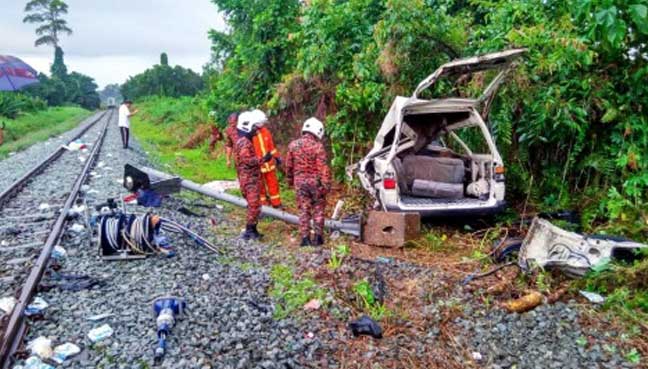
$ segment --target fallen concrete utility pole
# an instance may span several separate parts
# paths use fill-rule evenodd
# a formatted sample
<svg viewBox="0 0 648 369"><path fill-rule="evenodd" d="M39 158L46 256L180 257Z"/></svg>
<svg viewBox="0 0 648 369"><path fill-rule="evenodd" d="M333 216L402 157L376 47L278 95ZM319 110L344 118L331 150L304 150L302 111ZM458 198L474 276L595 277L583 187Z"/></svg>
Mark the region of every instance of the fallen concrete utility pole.
<svg viewBox="0 0 648 369"><path fill-rule="evenodd" d="M180 186L186 189L197 192L210 197L230 203L237 206L247 208L247 203L245 199L223 192L208 189L194 182L185 179L181 179ZM327 219L325 223L325 227L332 230L337 230L343 233L359 237L361 236L361 217L350 220L335 220ZM267 216L282 220L288 223L295 224L299 224L299 219L296 215L270 207L262 206L262 216ZM149 176L151 184L157 180L169 180L177 177L171 175L148 167L144 167L140 169Z"/></svg>

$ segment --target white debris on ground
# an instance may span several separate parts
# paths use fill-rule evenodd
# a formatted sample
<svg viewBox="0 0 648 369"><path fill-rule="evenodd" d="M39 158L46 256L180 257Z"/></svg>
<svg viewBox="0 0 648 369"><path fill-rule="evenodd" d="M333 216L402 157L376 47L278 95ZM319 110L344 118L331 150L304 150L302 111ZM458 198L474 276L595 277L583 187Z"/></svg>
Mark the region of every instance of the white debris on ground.
<svg viewBox="0 0 648 369"><path fill-rule="evenodd" d="M220 180L218 181L214 181L203 184L202 187L206 189L219 192L223 192L230 189L238 189L239 187L239 182L237 181Z"/></svg>

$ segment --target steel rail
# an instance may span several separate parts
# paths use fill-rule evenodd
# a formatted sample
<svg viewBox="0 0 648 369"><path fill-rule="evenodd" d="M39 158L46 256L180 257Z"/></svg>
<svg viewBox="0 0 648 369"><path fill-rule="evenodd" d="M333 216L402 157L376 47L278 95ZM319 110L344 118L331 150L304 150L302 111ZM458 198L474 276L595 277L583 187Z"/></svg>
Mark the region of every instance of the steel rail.
<svg viewBox="0 0 648 369"><path fill-rule="evenodd" d="M111 110L102 130L100 136L96 141L80 175L78 176L66 201L57 218L36 262L35 266L31 270L26 282L22 288L17 302L9 318L8 323L0 341L0 364L2 369L8 369L14 355L20 345L23 336L26 330L24 311L33 297L45 271L53 249L63 233L67 215L77 197L79 192L96 160L103 144L109 124L115 112Z"/></svg>
<svg viewBox="0 0 648 369"><path fill-rule="evenodd" d="M8 187L0 193L0 206L4 205L12 196L17 191L31 179L43 171L48 166L62 155L67 150L61 146L38 164L37 164ZM69 142L71 142L79 138L104 117L107 112L103 112L95 119L89 123L81 127L77 133L72 138Z"/></svg>

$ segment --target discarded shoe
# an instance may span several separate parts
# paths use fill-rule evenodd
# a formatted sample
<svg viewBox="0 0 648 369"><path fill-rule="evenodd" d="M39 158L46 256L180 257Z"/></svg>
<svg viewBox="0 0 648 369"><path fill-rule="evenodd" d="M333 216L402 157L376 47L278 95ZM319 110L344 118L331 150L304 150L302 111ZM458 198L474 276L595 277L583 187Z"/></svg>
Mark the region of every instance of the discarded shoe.
<svg viewBox="0 0 648 369"><path fill-rule="evenodd" d="M305 247L312 246L312 245L311 241L309 237L303 237L300 245L301 247Z"/></svg>
<svg viewBox="0 0 648 369"><path fill-rule="evenodd" d="M348 325L352 332L354 336L365 335L369 335L377 339L382 339L382 329L374 320L367 316L363 315L358 319L349 323Z"/></svg>
<svg viewBox="0 0 648 369"><path fill-rule="evenodd" d="M315 238L314 242L314 246L320 246L324 244L324 240L322 235L316 235Z"/></svg>

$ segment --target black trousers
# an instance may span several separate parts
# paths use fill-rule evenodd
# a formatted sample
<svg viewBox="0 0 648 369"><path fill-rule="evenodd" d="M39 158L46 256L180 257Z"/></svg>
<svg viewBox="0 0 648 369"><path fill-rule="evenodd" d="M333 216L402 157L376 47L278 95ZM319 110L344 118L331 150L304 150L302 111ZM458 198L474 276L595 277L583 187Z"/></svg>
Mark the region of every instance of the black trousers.
<svg viewBox="0 0 648 369"><path fill-rule="evenodd" d="M123 148L128 148L129 144L129 128L125 127L120 127L120 131L123 145Z"/></svg>

